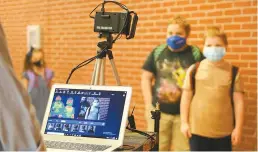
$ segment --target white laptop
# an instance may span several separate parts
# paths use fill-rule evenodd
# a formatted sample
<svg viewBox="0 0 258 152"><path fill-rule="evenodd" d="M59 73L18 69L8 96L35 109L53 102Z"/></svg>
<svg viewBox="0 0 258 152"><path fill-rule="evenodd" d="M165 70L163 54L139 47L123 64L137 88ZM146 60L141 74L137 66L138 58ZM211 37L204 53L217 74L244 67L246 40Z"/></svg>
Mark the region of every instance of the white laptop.
<svg viewBox="0 0 258 152"><path fill-rule="evenodd" d="M41 130L48 150L67 151L111 151L121 146L123 142L126 125L126 121L128 116L129 104L131 99L132 91L132 87L114 86L96 86L82 85L60 84L56 84L52 86Z"/></svg>

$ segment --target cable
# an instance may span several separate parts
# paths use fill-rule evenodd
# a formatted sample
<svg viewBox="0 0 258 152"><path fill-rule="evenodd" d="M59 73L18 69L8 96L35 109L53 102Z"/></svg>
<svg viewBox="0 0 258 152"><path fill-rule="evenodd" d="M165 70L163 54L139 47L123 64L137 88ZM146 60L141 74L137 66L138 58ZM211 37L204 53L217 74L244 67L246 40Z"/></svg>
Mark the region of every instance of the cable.
<svg viewBox="0 0 258 152"><path fill-rule="evenodd" d="M72 69L67 79L66 84L68 84L71 77L74 72L78 69L84 66L85 66L94 60L95 60L95 56L94 58L89 59L91 60L85 60L88 62L86 63L82 66L76 67Z"/></svg>
<svg viewBox="0 0 258 152"><path fill-rule="evenodd" d="M89 17L94 19L96 17L90 15L103 3L101 3L99 4L93 9L89 15Z"/></svg>
<svg viewBox="0 0 258 152"><path fill-rule="evenodd" d="M149 135L148 133L138 130L132 128L126 127L126 129L130 130L130 131L138 133L147 137L153 140L155 140L153 136L154 135Z"/></svg>
<svg viewBox="0 0 258 152"><path fill-rule="evenodd" d="M67 79L66 84L68 84L70 79L72 75L76 70L81 68L81 67L85 66L90 63L98 57L104 52L105 52L107 47L106 45L104 49L103 49L95 56L82 62L72 69Z"/></svg>

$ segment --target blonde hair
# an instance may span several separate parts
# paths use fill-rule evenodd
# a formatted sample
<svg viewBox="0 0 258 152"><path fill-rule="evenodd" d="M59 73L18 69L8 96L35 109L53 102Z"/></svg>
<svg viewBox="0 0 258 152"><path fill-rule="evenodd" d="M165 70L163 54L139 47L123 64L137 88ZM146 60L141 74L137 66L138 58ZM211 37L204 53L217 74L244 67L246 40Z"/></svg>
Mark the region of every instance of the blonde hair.
<svg viewBox="0 0 258 152"><path fill-rule="evenodd" d="M228 43L227 36L223 31L221 31L219 27L215 26L210 26L212 27L208 27L205 34L204 38L204 42L205 41L207 37L219 37L227 47Z"/></svg>
<svg viewBox="0 0 258 152"><path fill-rule="evenodd" d="M177 24L181 26L185 31L187 38L190 34L190 30L191 31L190 25L185 18L179 15L178 15L174 17L173 16L172 20L169 21L169 25L173 24Z"/></svg>

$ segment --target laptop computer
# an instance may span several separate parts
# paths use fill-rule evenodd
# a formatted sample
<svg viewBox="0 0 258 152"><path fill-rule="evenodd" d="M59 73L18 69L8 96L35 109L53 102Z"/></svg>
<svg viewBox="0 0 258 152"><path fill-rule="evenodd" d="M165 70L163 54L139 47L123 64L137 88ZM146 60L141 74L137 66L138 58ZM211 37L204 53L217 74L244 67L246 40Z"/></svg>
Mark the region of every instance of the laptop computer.
<svg viewBox="0 0 258 152"><path fill-rule="evenodd" d="M126 121L128 116L129 104L131 99L132 91L132 87L114 86L98 86L82 85L60 84L56 84L52 86L44 118L42 125L41 132L43 135L47 150L68 151L111 151L121 146L123 142L126 125Z"/></svg>

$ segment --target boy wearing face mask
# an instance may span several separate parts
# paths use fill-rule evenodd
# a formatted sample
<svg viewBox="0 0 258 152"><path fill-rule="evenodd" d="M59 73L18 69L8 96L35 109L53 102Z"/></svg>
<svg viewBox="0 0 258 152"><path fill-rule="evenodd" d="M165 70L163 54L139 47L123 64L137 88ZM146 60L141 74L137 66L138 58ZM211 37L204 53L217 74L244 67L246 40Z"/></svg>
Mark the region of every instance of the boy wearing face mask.
<svg viewBox="0 0 258 152"><path fill-rule="evenodd" d="M232 151L232 144L236 145L240 142L243 125L244 104L243 97L243 88L239 73L236 74L235 81L232 80L232 65L231 65L223 59L228 44L226 34L222 32L216 27L212 27L207 29L203 53L206 59L199 63L199 67L197 64L190 67L187 74L183 88L184 89L181 102L181 119L182 123L181 130L186 137L190 138L190 149L193 151L198 151L202 150L209 151L213 150L218 151ZM193 80L193 72L195 68L195 75ZM231 97L230 91L231 87L233 92ZM231 99L233 97L233 104L232 106Z"/></svg>
<svg viewBox="0 0 258 152"><path fill-rule="evenodd" d="M166 44L161 45L154 49L148 57L143 66L143 69L141 83L144 100L146 106L145 109L146 113L145 114L148 124L148 130L153 132L153 121L151 117L150 111L155 107L156 103L160 103L161 119L160 117L159 151L170 151L173 144L174 150L188 150L189 148L188 142L187 140L180 131L180 107L181 89L186 72L187 68L191 65L201 60L202 59L202 55L197 47L191 46L186 43L188 37L190 33L190 26L185 19L179 16L175 16L172 20L167 29L167 35ZM152 82L155 78L155 83L152 87Z"/></svg>
<svg viewBox="0 0 258 152"><path fill-rule="evenodd" d="M31 47L30 51L26 54L24 65L24 68L23 77L22 81L25 87L28 91L31 97L32 101L32 103L35 107L37 116L40 123L41 124L43 120L48 99L49 94L49 90L53 76L53 72L50 68L46 68L43 56L43 52L41 50Z"/></svg>

